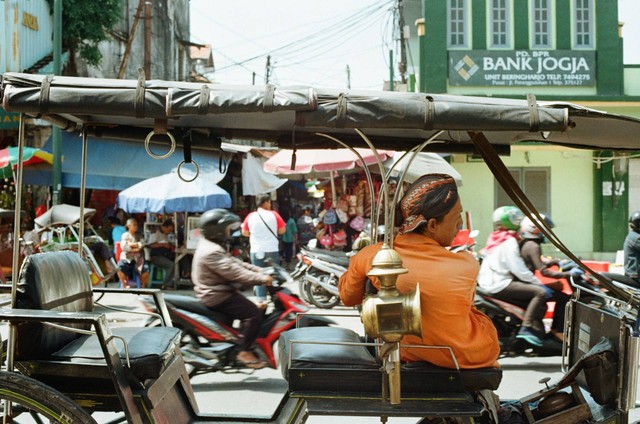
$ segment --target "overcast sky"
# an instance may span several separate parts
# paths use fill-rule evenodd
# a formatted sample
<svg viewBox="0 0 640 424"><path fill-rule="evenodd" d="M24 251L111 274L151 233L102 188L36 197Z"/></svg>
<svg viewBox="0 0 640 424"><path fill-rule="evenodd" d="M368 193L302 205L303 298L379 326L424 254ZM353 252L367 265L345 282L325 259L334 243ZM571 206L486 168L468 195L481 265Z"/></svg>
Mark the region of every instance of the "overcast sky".
<svg viewBox="0 0 640 424"><path fill-rule="evenodd" d="M389 80L389 50L394 46L390 33L393 21L392 6L396 0L237 0L227 1L191 0L191 36L193 41L212 45L216 71L214 81L219 83L242 84L265 83L267 53L272 55L269 81L277 85L304 85L346 87L349 81L352 88L381 89L384 80ZM623 22L624 60L626 64L640 64L640 0L619 0L619 20ZM407 24L414 30L413 22Z"/></svg>

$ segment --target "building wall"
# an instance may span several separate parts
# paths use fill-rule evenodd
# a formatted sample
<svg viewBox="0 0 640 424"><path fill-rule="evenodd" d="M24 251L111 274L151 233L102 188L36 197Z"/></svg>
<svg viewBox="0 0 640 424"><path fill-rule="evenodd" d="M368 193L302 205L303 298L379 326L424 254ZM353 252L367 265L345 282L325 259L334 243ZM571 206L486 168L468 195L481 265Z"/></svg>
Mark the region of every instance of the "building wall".
<svg viewBox="0 0 640 424"><path fill-rule="evenodd" d="M533 49L530 35L532 22L529 1L507 0L511 8L509 24L511 31L511 48L490 48L489 40L492 34L489 17L490 11L488 0L467 0L469 18L467 22L469 41L466 47L448 47L447 36L448 23L447 0L424 0L423 4L426 32L421 49L425 54L421 58L420 89L425 92L478 95L492 95L520 97L532 92L541 97L565 97L622 96L624 91L622 52L622 40L618 34L617 2L610 0L594 0L594 43L593 47L572 51L573 23L573 2L569 0L550 0L551 8L552 46L546 49ZM488 56L502 54L505 61L518 55L547 54L558 59L565 57L580 58L581 53L589 62L591 78L595 83L582 82L578 85L579 80L564 80L565 75L571 75L573 71L556 70L546 75L560 75L560 79L540 85L515 81L514 85L499 86L477 77L490 70L484 66L483 58L487 57ZM478 66L479 72L468 82L450 79L454 69L459 66L458 59L466 53ZM538 72L534 71L509 71L513 73L533 74Z"/></svg>
<svg viewBox="0 0 640 424"><path fill-rule="evenodd" d="M593 187L593 164L591 152L567 148L541 149L537 146L521 146L513 148L511 156L501 158L507 167L550 167L550 214L556 226L554 230L567 247L578 255L587 258L593 258L593 216L590 209L594 201ZM496 206L504 205L494 205L494 195L496 182L487 166L481 161L469 161L465 155L456 155L452 164L464 178L460 193L464 210L471 213L473 228L479 230L478 245L482 247L492 229L491 215ZM586 186L587 190L579 189Z"/></svg>
<svg viewBox="0 0 640 424"><path fill-rule="evenodd" d="M629 96L640 96L640 65L626 65L624 68L624 95Z"/></svg>
<svg viewBox="0 0 640 424"><path fill-rule="evenodd" d="M30 67L45 56L52 53L52 43L53 21L48 3L44 0L21 1L17 0L2 0L0 4L0 72L20 72Z"/></svg>
<svg viewBox="0 0 640 424"><path fill-rule="evenodd" d="M420 56L419 88L422 92L524 98L531 92L540 100L562 100L639 118L640 65L623 65L623 41L619 29L617 0L593 0L593 45L587 48L574 49L575 24L574 0L550 0L551 42L549 48L532 48L532 0L506 0L509 7L510 46L503 48L491 48L491 42L494 31L490 24L491 8L489 0L459 0L467 6L467 45L456 47L448 47L449 0L423 0L423 14L426 29L425 36L419 38ZM571 161L547 145L549 155L543 160L551 169L553 217L562 240L574 251L597 258L619 249L619 238L625 234L630 195L627 190L615 196L607 194L612 182L611 163L594 166L592 160ZM491 230L490 215L495 206L493 184L485 184L492 176L484 163L457 161L456 165L465 181L463 191L470 194L474 221L485 235ZM539 150L528 156L530 161L515 165L523 160L518 149L527 147L515 147L512 157L503 159L508 166L536 167L533 157L543 156ZM562 187L571 187L571 198L564 197ZM550 65L557 64L551 71L540 65L548 60ZM561 68L560 62L577 64L572 68ZM629 176L618 176L619 180L629 186ZM580 154L590 156L595 154L586 150ZM604 152L609 156L616 156L617 152ZM542 74L545 80L535 81ZM571 224L563 229L563 223Z"/></svg>
<svg viewBox="0 0 640 424"><path fill-rule="evenodd" d="M189 41L190 34L189 23L189 7L188 0L153 0L152 5L151 52L151 78L167 80L187 80L189 72L188 49L184 43ZM121 39L113 38L109 41L101 43L100 50L103 55L103 60L99 68L91 67L80 61L77 66L79 75L92 77L113 78L117 77L126 49L126 41L133 28L134 19L138 5L138 0L123 0L123 19L114 29L116 33L121 34ZM125 79L136 79L138 75L137 68L144 68L144 6L138 22L124 76Z"/></svg>

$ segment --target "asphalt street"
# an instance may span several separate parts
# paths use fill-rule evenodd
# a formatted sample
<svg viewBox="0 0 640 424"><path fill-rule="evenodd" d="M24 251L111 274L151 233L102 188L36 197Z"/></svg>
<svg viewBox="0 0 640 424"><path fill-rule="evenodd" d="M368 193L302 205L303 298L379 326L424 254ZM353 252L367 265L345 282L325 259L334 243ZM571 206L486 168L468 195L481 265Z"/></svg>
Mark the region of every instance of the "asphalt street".
<svg viewBox="0 0 640 424"><path fill-rule="evenodd" d="M212 373L195 376L191 381L201 412L219 415L247 415L268 417L272 414L285 393L287 385L279 370L266 368L261 370L229 373ZM539 381L545 377L550 377L552 382L559 379L562 375L559 357L536 358L532 357L503 358L500 362L504 372L502 382L497 392L501 399L519 399L544 387ZM141 325L145 317L128 312L141 311L141 305L135 296L105 295L102 300L102 304L120 309L120 311L109 311L109 320L112 326L129 325ZM332 314L331 318L343 326L362 332L362 326L353 308L337 307L329 311L315 310L319 313L324 312ZM379 422L373 418L335 417L316 417L310 417L307 422L311 424L324 423L339 423L352 424ZM388 423L416 423L416 418L390 418ZM114 418L114 414L93 414L99 422L108 422ZM640 423L640 408L632 410L629 423ZM181 290L177 293L192 295L192 290Z"/></svg>

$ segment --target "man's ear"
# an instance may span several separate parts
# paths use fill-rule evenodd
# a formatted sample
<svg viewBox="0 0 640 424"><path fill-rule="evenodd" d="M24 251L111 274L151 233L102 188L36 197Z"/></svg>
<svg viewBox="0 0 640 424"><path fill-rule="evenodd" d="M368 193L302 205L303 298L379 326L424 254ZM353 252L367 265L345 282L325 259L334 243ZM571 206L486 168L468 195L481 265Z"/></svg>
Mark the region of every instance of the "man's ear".
<svg viewBox="0 0 640 424"><path fill-rule="evenodd" d="M426 227L429 232L431 233L435 232L437 221L435 218L429 218L427 221Z"/></svg>

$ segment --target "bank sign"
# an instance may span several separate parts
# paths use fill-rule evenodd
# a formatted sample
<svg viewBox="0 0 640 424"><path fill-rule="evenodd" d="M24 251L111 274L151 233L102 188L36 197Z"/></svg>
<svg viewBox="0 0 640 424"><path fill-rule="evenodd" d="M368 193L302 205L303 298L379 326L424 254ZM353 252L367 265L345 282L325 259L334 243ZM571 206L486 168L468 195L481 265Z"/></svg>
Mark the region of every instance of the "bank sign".
<svg viewBox="0 0 640 424"><path fill-rule="evenodd" d="M585 51L556 50L552 51L530 50L500 51L490 50L472 50L470 51L449 51L449 83L453 86L490 86L494 87L525 86L538 86L579 87L595 86L595 51Z"/></svg>

